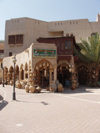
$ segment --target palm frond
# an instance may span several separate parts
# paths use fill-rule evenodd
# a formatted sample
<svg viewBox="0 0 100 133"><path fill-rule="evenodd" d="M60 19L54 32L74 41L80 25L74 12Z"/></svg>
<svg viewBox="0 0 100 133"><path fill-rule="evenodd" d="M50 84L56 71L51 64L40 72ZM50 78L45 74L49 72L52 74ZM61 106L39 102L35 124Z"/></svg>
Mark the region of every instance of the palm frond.
<svg viewBox="0 0 100 133"><path fill-rule="evenodd" d="M88 41L82 40L81 38L81 44L76 44L79 46L80 50L79 52L78 50L74 48L74 50L78 57L82 60L89 63L89 62L99 64L100 62L100 36L97 32L96 34L88 38Z"/></svg>

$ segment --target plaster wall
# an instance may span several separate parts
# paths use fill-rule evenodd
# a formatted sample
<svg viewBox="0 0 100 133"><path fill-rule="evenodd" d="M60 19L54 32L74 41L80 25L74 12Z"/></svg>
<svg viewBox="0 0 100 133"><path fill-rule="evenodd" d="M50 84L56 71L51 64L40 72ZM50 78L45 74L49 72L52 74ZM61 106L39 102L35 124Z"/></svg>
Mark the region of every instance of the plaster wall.
<svg viewBox="0 0 100 133"><path fill-rule="evenodd" d="M36 43L38 38L41 37L49 37L66 36L68 34L73 34L75 37L77 43L79 43L81 39L83 39L87 40L90 35L91 37L91 34L96 32L100 33L100 16L98 13L97 20L98 21L92 22L91 22L87 19L69 20L62 21L48 22L38 20L29 18L20 18L8 20L6 21L5 36L5 40L4 53L5 57L9 56L9 52L12 52L12 54L16 54L20 53L29 47L32 43ZM23 34L24 36L24 40L23 44L9 45L8 42L8 35L15 35L18 34Z"/></svg>
<svg viewBox="0 0 100 133"><path fill-rule="evenodd" d="M49 35L52 35L49 33L54 32L55 32L59 31L57 32L63 31L63 35L66 36L68 33L69 35L72 34L75 36L76 42L80 43L78 42L82 41L80 40L83 39L87 40L90 35L91 37L91 33L95 33L96 32L100 33L100 23L99 21L95 22L89 22L88 19L78 19L80 20L76 20L60 21L51 22L47 25L49 25L48 28Z"/></svg>
<svg viewBox="0 0 100 133"><path fill-rule="evenodd" d="M46 37L48 33L47 32L47 22L42 21L28 18L19 18L17 19L13 19L6 21L5 36L5 56L9 56L9 52L12 52L12 54L15 54L19 53L23 51L31 45L29 44L33 44L31 43L36 42L37 38L40 37ZM15 35L17 34L23 34L24 36L24 40L23 44L17 44L15 45L16 44L12 45L14 44L10 45L8 43L8 35Z"/></svg>

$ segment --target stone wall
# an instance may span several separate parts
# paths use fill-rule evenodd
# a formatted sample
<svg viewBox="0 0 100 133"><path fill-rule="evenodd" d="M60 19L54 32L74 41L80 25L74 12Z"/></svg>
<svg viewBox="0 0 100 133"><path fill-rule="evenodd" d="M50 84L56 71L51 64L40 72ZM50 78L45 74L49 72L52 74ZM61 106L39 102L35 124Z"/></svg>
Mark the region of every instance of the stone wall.
<svg viewBox="0 0 100 133"><path fill-rule="evenodd" d="M35 43L37 38L41 36L45 36L43 37L47 36L48 32L47 34L47 22L37 20L28 18L20 18L16 19L13 19L6 21L5 36L5 56L9 56L9 52L12 52L12 54L19 53L23 51L30 46L30 44L34 43L33 42ZM23 39L23 44L19 45L21 44L12 45L14 44L10 45L8 43L8 35L15 35L18 34L23 34L24 40Z"/></svg>
<svg viewBox="0 0 100 133"><path fill-rule="evenodd" d="M23 51L31 45L29 44L36 43L38 38L41 37L51 37L64 36L72 34L75 36L76 42L80 42L80 39L84 39L86 40L91 34L96 32L100 33L100 16L98 13L97 21L93 22L91 22L87 19L69 20L63 21L47 22L33 19L27 18L21 18L13 19L6 21L5 36L5 56L9 56L9 52L12 52L12 54L17 54ZM19 45L20 44L9 45L8 42L8 35L15 35L17 34L23 34L24 40L23 44Z"/></svg>

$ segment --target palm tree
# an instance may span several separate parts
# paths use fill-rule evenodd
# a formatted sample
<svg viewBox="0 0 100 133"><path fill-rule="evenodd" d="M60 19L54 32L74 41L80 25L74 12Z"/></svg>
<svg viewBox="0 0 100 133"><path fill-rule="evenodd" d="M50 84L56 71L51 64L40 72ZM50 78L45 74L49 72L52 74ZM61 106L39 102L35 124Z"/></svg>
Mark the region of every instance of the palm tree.
<svg viewBox="0 0 100 133"><path fill-rule="evenodd" d="M82 39L80 44L76 44L79 46L79 50L78 51L75 47L75 51L76 55L80 58L80 60L86 63L91 63L92 68L91 69L91 80L93 76L93 78L92 83L97 84L98 78L98 74L99 74L98 70L100 62L100 36L97 32L96 34L91 36L91 37L88 38L88 41L84 40L83 41Z"/></svg>

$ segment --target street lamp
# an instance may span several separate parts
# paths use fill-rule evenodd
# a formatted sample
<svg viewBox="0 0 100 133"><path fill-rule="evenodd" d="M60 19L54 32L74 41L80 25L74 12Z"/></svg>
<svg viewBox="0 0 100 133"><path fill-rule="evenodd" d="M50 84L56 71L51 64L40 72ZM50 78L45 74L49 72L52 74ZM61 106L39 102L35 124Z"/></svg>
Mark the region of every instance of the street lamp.
<svg viewBox="0 0 100 133"><path fill-rule="evenodd" d="M3 63L1 63L2 73L2 82L4 88L4 70Z"/></svg>
<svg viewBox="0 0 100 133"><path fill-rule="evenodd" d="M73 65L71 64L69 64L69 72L72 72L73 68Z"/></svg>
<svg viewBox="0 0 100 133"><path fill-rule="evenodd" d="M13 58L14 67L13 78L14 76L13 85L13 100L16 100L16 96L15 89L15 65L17 60L16 59L16 55L14 55Z"/></svg>

